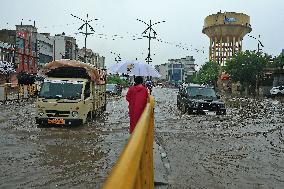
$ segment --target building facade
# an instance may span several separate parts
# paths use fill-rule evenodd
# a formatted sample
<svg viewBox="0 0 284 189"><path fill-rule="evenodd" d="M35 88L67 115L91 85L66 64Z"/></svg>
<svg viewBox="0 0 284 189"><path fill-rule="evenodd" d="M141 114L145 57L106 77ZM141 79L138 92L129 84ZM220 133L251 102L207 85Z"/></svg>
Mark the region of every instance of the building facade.
<svg viewBox="0 0 284 189"><path fill-rule="evenodd" d="M160 73L161 77L159 79L162 81L168 81L168 66L165 62L164 64L158 65L155 66L156 70Z"/></svg>
<svg viewBox="0 0 284 189"><path fill-rule="evenodd" d="M38 33L37 37L37 41L38 59L38 65L41 69L46 63L53 61L54 51L54 41L51 37L49 33Z"/></svg>
<svg viewBox="0 0 284 189"><path fill-rule="evenodd" d="M3 62L15 63L15 45L14 45L0 41L0 61Z"/></svg>
<svg viewBox="0 0 284 189"><path fill-rule="evenodd" d="M175 59L169 59L167 63L155 66L155 67L157 70L161 75L161 77L159 79L162 81L166 81L174 83L180 82L184 82L187 78L189 76L191 76L195 74L196 70L195 66L196 66L194 57L192 56L186 56L185 58Z"/></svg>
<svg viewBox="0 0 284 189"><path fill-rule="evenodd" d="M18 65L17 72L18 73L23 71L32 74L36 74L37 72L37 62L38 64L37 55L37 29L35 26L29 25L16 25L16 49L17 53L16 60L15 60Z"/></svg>
<svg viewBox="0 0 284 189"><path fill-rule="evenodd" d="M54 56L53 54L54 60L66 59L75 60L79 59L78 58L78 48L76 43L76 39L74 37L66 36L65 35L64 31L62 34L56 34L56 35L51 37L51 38L53 41L53 46Z"/></svg>
<svg viewBox="0 0 284 189"><path fill-rule="evenodd" d="M14 70L15 64L15 45L9 44L10 43L5 43L0 41L0 84L7 83L8 81L8 83L12 82L10 79L11 75L14 73L15 69Z"/></svg>
<svg viewBox="0 0 284 189"><path fill-rule="evenodd" d="M193 62L195 62L195 58L194 60L193 56L186 56L185 58L175 59L169 59L167 64L168 66L168 81L171 82L184 82L187 78L188 76L192 76L196 71L195 66L197 65Z"/></svg>
<svg viewBox="0 0 284 189"><path fill-rule="evenodd" d="M100 69L105 69L105 57L101 56L97 53L95 53L91 50L93 49L86 49L86 51L85 53L85 48L83 48L78 50L78 60L91 64ZM84 54L86 53L86 55Z"/></svg>

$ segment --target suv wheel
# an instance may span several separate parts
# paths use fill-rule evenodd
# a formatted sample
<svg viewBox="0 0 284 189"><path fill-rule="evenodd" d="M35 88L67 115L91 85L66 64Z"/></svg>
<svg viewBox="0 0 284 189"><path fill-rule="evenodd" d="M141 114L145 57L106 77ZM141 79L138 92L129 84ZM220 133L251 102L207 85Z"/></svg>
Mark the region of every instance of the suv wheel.
<svg viewBox="0 0 284 189"><path fill-rule="evenodd" d="M216 115L226 115L226 110L221 110L223 111L218 111L217 110Z"/></svg>
<svg viewBox="0 0 284 189"><path fill-rule="evenodd" d="M186 107L183 103L181 106L181 110L182 114L185 114L187 111Z"/></svg>
<svg viewBox="0 0 284 189"><path fill-rule="evenodd" d="M190 108L189 107L187 111L189 112L186 112L190 115L193 114L193 110Z"/></svg>

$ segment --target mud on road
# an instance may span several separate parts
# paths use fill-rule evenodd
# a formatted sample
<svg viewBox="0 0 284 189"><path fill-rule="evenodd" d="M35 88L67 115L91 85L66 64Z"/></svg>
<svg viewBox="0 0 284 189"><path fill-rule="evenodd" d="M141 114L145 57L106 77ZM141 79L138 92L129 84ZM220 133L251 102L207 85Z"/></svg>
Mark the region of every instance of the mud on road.
<svg viewBox="0 0 284 189"><path fill-rule="evenodd" d="M226 99L227 109L228 114L224 116L206 115L183 115L176 109L176 98L177 90L164 88L154 88L153 93L156 101L155 108L155 140L163 149L162 159L167 169L168 188L284 188L284 158L283 103L276 100L266 99L259 100L240 98ZM78 127L66 128L39 128L34 124L35 108L32 101L16 103L0 104L0 188L100 188L128 139L128 128L129 122L127 104L123 97L109 98L106 114L92 123Z"/></svg>

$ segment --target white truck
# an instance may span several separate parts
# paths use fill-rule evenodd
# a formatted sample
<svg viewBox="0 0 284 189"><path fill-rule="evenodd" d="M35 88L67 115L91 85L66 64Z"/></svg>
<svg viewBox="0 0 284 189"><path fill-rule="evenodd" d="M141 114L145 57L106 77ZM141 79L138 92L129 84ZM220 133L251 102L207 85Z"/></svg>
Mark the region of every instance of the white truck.
<svg viewBox="0 0 284 189"><path fill-rule="evenodd" d="M45 65L44 70L46 77L39 92L36 103L36 123L40 125L81 125L92 119L96 116L101 114L106 108L106 75L104 70L100 70L89 64L84 63L72 60L60 60L51 62Z"/></svg>

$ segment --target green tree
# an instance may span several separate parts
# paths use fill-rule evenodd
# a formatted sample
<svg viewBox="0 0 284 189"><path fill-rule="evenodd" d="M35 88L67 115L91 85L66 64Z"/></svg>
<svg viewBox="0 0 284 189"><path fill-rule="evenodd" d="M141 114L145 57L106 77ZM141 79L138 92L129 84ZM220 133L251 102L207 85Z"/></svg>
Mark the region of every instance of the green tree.
<svg viewBox="0 0 284 189"><path fill-rule="evenodd" d="M220 68L219 64L215 62L209 61L204 64L196 74L196 76L192 78L193 83L203 84L207 84L216 86L218 78L220 72Z"/></svg>
<svg viewBox="0 0 284 189"><path fill-rule="evenodd" d="M251 88L251 92L258 88L259 83L264 74L264 69L268 66L270 58L272 58L268 55L260 52L250 51L246 51L244 52L240 52L233 56L234 57L226 62L226 66L224 67L225 71L229 74L233 82L240 82L242 86L243 86L247 89Z"/></svg>
<svg viewBox="0 0 284 189"><path fill-rule="evenodd" d="M279 56L274 58L273 61L270 61L268 67L271 68L282 69L284 66L284 56L280 55Z"/></svg>
<svg viewBox="0 0 284 189"><path fill-rule="evenodd" d="M107 83L112 84L119 84L125 87L129 86L129 82L126 80L120 78L119 76L115 75L111 75L107 76Z"/></svg>

